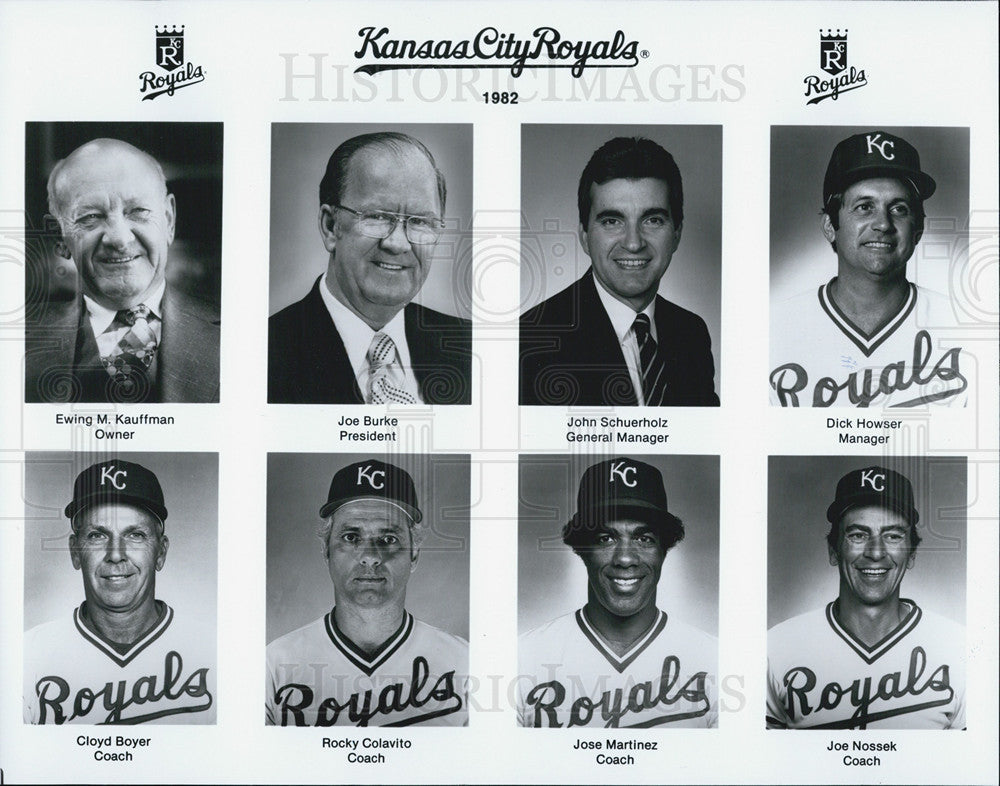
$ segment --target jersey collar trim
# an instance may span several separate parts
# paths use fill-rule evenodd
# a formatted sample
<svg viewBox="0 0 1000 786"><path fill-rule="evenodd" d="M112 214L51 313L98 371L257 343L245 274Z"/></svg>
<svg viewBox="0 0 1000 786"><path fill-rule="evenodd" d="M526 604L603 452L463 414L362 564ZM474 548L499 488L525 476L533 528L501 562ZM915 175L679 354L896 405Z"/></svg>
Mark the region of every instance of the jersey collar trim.
<svg viewBox="0 0 1000 786"><path fill-rule="evenodd" d="M123 667L127 665L164 633L171 623L174 615L173 609L165 603L157 601L162 604L164 611L152 628L131 645L125 652L119 652L111 642L90 629L84 624L82 615L84 602L74 610L73 619L75 626L82 637L106 655L119 666Z"/></svg>
<svg viewBox="0 0 1000 786"><path fill-rule="evenodd" d="M892 648L916 627L922 616L922 612L915 602L909 599L901 598L900 600L909 606L910 610L896 628L880 641L869 647L864 644L839 623L835 613L835 608L837 601L830 602L826 608L826 618L833 631L840 637L868 664L873 663Z"/></svg>
<svg viewBox="0 0 1000 786"><path fill-rule="evenodd" d="M884 327L868 335L852 323L836 304L830 294L830 286L834 279L827 283L821 286L818 291L819 304L834 323L861 351L866 357L870 357L881 344L885 342L906 319L915 307L917 295L916 286L910 281L908 294L899 310Z"/></svg>
<svg viewBox="0 0 1000 786"><path fill-rule="evenodd" d="M630 666L655 639L664 628L667 622L667 614L659 609L659 615L649 629L629 650L619 657L605 642L603 638L586 617L584 609L580 608L575 615L576 621L583 634L591 643L620 674Z"/></svg>
<svg viewBox="0 0 1000 786"><path fill-rule="evenodd" d="M332 643L350 662L366 674L369 677L396 652L404 643L410 635L414 626L414 619L410 613L404 611L404 617L399 627L371 656L366 653L345 635L336 624L334 613L335 607L324 618L326 631Z"/></svg>

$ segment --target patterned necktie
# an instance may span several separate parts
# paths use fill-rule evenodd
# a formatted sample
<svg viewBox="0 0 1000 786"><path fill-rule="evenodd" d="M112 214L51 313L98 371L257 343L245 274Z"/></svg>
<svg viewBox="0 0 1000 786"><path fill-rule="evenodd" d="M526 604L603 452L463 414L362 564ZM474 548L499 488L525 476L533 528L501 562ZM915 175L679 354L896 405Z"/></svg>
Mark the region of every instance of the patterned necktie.
<svg viewBox="0 0 1000 786"><path fill-rule="evenodd" d="M398 361L396 347L391 337L379 331L373 338L367 354L370 371L369 392L369 403L376 404L396 403L401 404L417 404L415 397L405 389L402 369Z"/></svg>
<svg viewBox="0 0 1000 786"><path fill-rule="evenodd" d="M632 327L635 334L640 356L640 360L643 394L646 406L661 406L666 386L665 364L660 354L657 350L657 342L651 337L649 316L640 312L636 317Z"/></svg>
<svg viewBox="0 0 1000 786"><path fill-rule="evenodd" d="M114 318L118 324L126 325L130 328L122 337L111 354L101 358L110 376L117 379L134 375L143 375L150 367L155 357L157 349L157 341L155 333L149 323L151 317L148 307L142 303L132 308L119 311Z"/></svg>

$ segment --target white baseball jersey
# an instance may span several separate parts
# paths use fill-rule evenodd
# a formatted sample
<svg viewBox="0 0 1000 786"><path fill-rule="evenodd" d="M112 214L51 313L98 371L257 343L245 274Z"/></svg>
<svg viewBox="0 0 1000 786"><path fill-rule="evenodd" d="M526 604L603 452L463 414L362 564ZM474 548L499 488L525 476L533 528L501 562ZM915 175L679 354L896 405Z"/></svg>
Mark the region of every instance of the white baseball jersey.
<svg viewBox="0 0 1000 786"><path fill-rule="evenodd" d="M270 725L318 726L351 725L355 726L466 725L468 718L467 682L469 646L465 640L414 619L407 611L399 629L374 653L365 653L336 627L333 609L322 618L277 639L267 646L266 723Z"/></svg>
<svg viewBox="0 0 1000 786"><path fill-rule="evenodd" d="M965 632L962 626L920 609L912 600L904 600L911 610L893 633L869 648L840 625L834 614L834 601L823 608L792 618L770 629L768 637L767 727L772 728L815 729L961 729L965 727Z"/></svg>
<svg viewBox="0 0 1000 786"><path fill-rule="evenodd" d="M897 314L880 330L869 336L851 323L829 296L830 283L778 305L772 317L770 378L770 403L785 406L915 407L924 405L965 406L973 368L971 356L955 341L956 319L949 299L910 283L908 296Z"/></svg>
<svg viewBox="0 0 1000 786"><path fill-rule="evenodd" d="M215 656L215 633L180 624L172 608L157 600L161 616L153 628L130 646L116 645L87 628L82 621L83 604L66 617L32 628L25 636L24 720L28 723L41 724L81 723L86 724L213 724L216 717Z"/></svg>
<svg viewBox="0 0 1000 786"><path fill-rule="evenodd" d="M565 727L584 726L610 728L713 727L717 725L716 681L718 650L717 640L704 632L669 618L662 610L650 630L621 656L615 654L580 609L528 632L519 638L518 721L522 727Z"/></svg>

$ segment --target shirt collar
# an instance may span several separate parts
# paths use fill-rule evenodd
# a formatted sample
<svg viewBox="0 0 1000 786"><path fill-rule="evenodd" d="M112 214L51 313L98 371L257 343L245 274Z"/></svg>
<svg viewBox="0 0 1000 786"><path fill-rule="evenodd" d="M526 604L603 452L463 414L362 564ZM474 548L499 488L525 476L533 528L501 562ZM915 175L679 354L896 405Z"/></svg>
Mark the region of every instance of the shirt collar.
<svg viewBox="0 0 1000 786"><path fill-rule="evenodd" d="M84 293L83 300L95 335L99 335L107 330L114 320L119 310L110 309L98 303ZM145 304L152 315L162 320L162 300L165 290L165 279L140 303Z"/></svg>
<svg viewBox="0 0 1000 786"><path fill-rule="evenodd" d="M649 317L651 334L654 340L657 340L656 325L654 317L656 297L640 312L636 311L610 294L598 278L594 275L594 280L598 295L612 324L620 343L624 342L630 331L638 313L643 313Z"/></svg>
<svg viewBox="0 0 1000 786"><path fill-rule="evenodd" d="M327 284L327 274L323 273L319 283L320 294L347 352L350 364L356 375L367 368L367 354L374 336L378 332L387 334L395 344L399 361L404 368L410 368L410 357L406 340L405 328L404 309L400 310L391 320L378 331L374 330L358 316L332 294Z"/></svg>

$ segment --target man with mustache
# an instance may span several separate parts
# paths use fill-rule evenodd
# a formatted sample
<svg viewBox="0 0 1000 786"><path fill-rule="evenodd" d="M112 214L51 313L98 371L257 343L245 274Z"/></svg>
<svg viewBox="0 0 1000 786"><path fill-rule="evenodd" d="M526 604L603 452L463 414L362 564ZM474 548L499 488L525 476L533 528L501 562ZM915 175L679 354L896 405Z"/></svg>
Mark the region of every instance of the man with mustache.
<svg viewBox="0 0 1000 786"><path fill-rule="evenodd" d="M170 543L164 531L167 510L157 476L141 464L119 459L111 459L90 466L76 477L72 501L64 509L73 526L69 539L70 560L82 574L85 599L71 614L34 628L25 635L24 720L34 724L132 724L141 723L210 724L215 722L215 635L196 628L190 619L178 619L170 606L156 597L156 574L164 567Z"/></svg>
<svg viewBox="0 0 1000 786"><path fill-rule="evenodd" d="M168 284L165 277L169 249L174 240L177 211L175 196L168 191L162 167L152 156L119 139L95 139L79 147L54 166L48 181L49 210L61 229L55 253L76 265L80 287L79 296L67 303L45 303L45 314L26 331L26 402L217 402L219 398L219 316L216 308Z"/></svg>
<svg viewBox="0 0 1000 786"><path fill-rule="evenodd" d="M395 465L372 459L344 466L333 477L326 502L319 511L323 522L318 532L333 585L335 606L321 618L268 644L265 718L267 725L332 726L465 725L468 721L467 677L468 669L467 642L416 619L405 608L407 584L417 566L423 534L422 517L412 476Z"/></svg>

